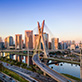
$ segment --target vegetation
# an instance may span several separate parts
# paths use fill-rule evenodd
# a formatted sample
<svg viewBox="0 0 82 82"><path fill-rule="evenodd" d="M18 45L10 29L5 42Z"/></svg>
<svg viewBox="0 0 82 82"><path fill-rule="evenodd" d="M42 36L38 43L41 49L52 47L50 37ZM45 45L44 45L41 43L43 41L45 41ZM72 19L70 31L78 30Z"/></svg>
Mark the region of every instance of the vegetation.
<svg viewBox="0 0 82 82"><path fill-rule="evenodd" d="M4 82L2 81L0 80L0 82Z"/></svg>
<svg viewBox="0 0 82 82"><path fill-rule="evenodd" d="M74 54L70 55L67 56L69 57L76 57L76 55Z"/></svg>
<svg viewBox="0 0 82 82"><path fill-rule="evenodd" d="M22 56L27 56L27 52L13 52L7 51L5 53L15 54L24 55ZM30 56L32 56L31 53Z"/></svg>
<svg viewBox="0 0 82 82"><path fill-rule="evenodd" d="M55 52L50 52L49 54L55 55L53 54L60 55L64 55L59 51Z"/></svg>
<svg viewBox="0 0 82 82"><path fill-rule="evenodd" d="M11 71L8 69L2 66L4 65L0 64L0 71L8 75L21 82L29 82L22 77L16 73L12 71Z"/></svg>
<svg viewBox="0 0 82 82"><path fill-rule="evenodd" d="M64 75L72 79L79 81L81 81L79 78L72 76L71 75L62 73Z"/></svg>
<svg viewBox="0 0 82 82"><path fill-rule="evenodd" d="M31 71L36 72L40 74L44 74L43 73L36 65L30 65L27 69L27 64L22 62L18 62L17 60L8 59L5 57L1 57L0 59L1 61L9 63L9 64L18 66L26 69Z"/></svg>
<svg viewBox="0 0 82 82"><path fill-rule="evenodd" d="M59 58L55 58L51 59L53 58L47 58L49 59L44 58L44 60L52 60L62 62L70 63L80 65L80 62L69 60L71 59L65 59L61 58L63 59Z"/></svg>

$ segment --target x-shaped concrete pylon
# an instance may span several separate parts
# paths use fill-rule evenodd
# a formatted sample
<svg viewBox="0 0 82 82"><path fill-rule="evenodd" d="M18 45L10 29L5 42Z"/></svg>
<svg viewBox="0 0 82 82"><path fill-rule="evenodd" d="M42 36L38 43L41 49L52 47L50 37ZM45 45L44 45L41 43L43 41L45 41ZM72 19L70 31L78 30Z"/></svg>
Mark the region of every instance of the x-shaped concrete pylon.
<svg viewBox="0 0 82 82"><path fill-rule="evenodd" d="M42 25L42 26L41 28L39 22L37 22L38 24L38 30L39 34L38 43L37 49L40 48L41 41L42 41L44 53L44 58L47 58L47 52L44 39L43 37L43 33L45 20L43 20Z"/></svg>

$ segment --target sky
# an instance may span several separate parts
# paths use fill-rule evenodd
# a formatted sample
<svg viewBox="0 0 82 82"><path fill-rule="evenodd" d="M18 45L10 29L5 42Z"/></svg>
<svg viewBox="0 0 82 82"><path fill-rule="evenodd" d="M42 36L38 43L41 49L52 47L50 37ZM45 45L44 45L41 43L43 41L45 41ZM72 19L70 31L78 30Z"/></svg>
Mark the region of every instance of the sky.
<svg viewBox="0 0 82 82"><path fill-rule="evenodd" d="M1 36L4 40L4 38L11 35L11 36L15 37L15 34L22 34L24 39L25 31L26 30L32 30L34 31L37 26L37 21L41 22L39 23L41 24L44 19L45 21L45 23L49 29L52 33L55 38L59 38L61 40L59 41L66 40L76 40L74 41L78 42L82 41L82 0L0 0L0 38Z"/></svg>

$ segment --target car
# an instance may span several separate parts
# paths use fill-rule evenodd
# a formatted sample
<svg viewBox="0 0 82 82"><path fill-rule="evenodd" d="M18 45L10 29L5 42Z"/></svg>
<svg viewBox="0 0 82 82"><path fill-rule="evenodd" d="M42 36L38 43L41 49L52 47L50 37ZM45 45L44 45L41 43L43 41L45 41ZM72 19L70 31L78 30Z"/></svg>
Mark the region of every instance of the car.
<svg viewBox="0 0 82 82"><path fill-rule="evenodd" d="M44 67L44 64L41 65Z"/></svg>
<svg viewBox="0 0 82 82"><path fill-rule="evenodd" d="M34 79L32 82L36 82Z"/></svg>
<svg viewBox="0 0 82 82"><path fill-rule="evenodd" d="M10 78L8 79L12 80L14 79Z"/></svg>
<svg viewBox="0 0 82 82"><path fill-rule="evenodd" d="M3 75L4 78L7 76Z"/></svg>
<svg viewBox="0 0 82 82"><path fill-rule="evenodd" d="M69 79L67 82L71 82Z"/></svg>

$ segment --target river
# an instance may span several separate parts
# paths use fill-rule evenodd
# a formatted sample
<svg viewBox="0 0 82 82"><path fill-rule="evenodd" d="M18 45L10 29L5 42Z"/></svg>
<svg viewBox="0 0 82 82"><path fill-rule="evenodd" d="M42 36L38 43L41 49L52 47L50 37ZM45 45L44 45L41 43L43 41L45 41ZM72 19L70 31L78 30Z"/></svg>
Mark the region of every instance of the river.
<svg viewBox="0 0 82 82"><path fill-rule="evenodd" d="M56 71L60 73L68 74L78 78L80 78L80 66L75 64L66 63L62 62L55 64L50 64L49 67ZM50 59L49 64L51 61Z"/></svg>

